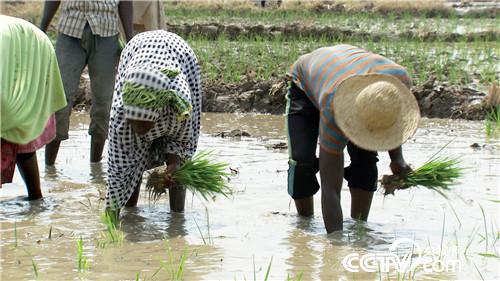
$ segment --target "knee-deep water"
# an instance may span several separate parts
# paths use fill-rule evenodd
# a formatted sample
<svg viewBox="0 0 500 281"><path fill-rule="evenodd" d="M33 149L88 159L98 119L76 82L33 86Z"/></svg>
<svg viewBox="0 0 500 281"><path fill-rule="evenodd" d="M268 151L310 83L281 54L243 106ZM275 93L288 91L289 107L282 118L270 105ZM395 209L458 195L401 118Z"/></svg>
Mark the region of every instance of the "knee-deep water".
<svg viewBox="0 0 500 281"><path fill-rule="evenodd" d="M73 115L70 139L63 143L55 167L44 167L43 149L37 153L44 199L32 202L26 201L26 189L17 171L12 184L5 184L0 191L0 280L22 280L26 279L57 280L83 279L90 280L165 280L179 278L186 280L243 280L264 279L269 268L269 280L285 280L301 274L301 280L424 280L499 279L500 141L486 138L483 122L423 119L415 136L404 145L405 159L415 167L420 165L451 140L441 155L460 158L465 171L447 200L434 192L420 188L399 191L393 196L384 197L380 190L375 193L368 223L359 223L349 218L350 196L344 181L342 203L345 221L343 234L326 235L323 225L319 192L315 197L315 216L309 219L299 218L287 193L287 151L269 148L286 140L283 117L267 115L204 114L198 150L212 150L219 160L227 161L235 174L229 179L235 193L229 198L221 197L206 203L188 192L184 214L170 213L167 195L154 204L149 201L143 186L138 208L123 210L121 228L124 237L120 242L103 244L107 227L100 218L104 204L106 169L106 156L100 164L89 164L88 114L78 113ZM422 260L427 267L416 271L403 270L398 274L393 266L386 272L384 265L390 264L390 257L397 257L402 263L407 252L411 263L419 261L417 247L425 248ZM221 138L212 134L238 128L249 133L251 137ZM388 154L383 152L379 154L379 176L390 173ZM402 237L416 242L404 244L392 251L391 244ZM361 260L367 261L368 272L353 272ZM367 260L376 254L380 265L374 271ZM84 244L79 251L77 245L79 238ZM87 261L85 268L78 264L82 259ZM184 253L185 263L180 261Z"/></svg>

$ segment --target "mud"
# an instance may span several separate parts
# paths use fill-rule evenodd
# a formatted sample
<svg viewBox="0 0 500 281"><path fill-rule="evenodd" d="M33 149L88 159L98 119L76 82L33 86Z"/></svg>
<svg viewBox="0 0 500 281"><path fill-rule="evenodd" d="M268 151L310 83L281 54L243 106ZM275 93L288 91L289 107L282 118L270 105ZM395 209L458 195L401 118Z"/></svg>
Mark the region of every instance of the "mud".
<svg viewBox="0 0 500 281"><path fill-rule="evenodd" d="M202 111L207 112L230 113L253 113L284 114L286 103L285 97L287 90L287 82L285 78L267 81L248 81L240 83L228 83L212 81L204 82L203 87L204 91ZM467 87L461 87L438 81L432 76L428 81L421 85L412 87L411 91L416 97L420 107L422 116L432 118L443 118L477 120L483 120L489 108L485 101L486 94ZM75 107L79 110L85 109L91 104L89 79L87 75L82 75L79 92L76 96Z"/></svg>
<svg viewBox="0 0 500 281"><path fill-rule="evenodd" d="M496 41L500 37L498 31L482 31L471 33L456 33L458 32L447 33L431 31L423 32L424 31L411 30L380 32L367 32L350 28L346 28L327 26L306 25L299 23L292 23L284 25L265 25L229 24L227 25L214 22L208 23L195 23L173 24L167 23L167 30L178 34L184 37L193 36L202 36L211 39L216 39L223 36L231 40L236 40L247 37L257 37L270 39L279 38L291 39L296 38L324 38L334 40L338 40L346 38L355 38L361 40L370 40L376 42L383 40L406 39L417 39L423 41L442 41L449 42L466 41L470 42L479 40L482 41Z"/></svg>

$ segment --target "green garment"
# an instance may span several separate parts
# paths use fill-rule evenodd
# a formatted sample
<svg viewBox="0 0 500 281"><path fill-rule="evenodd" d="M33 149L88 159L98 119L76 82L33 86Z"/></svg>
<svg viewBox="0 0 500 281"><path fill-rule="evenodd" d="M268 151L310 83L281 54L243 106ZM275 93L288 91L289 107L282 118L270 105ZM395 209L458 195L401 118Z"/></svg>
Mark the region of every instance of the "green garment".
<svg viewBox="0 0 500 281"><path fill-rule="evenodd" d="M48 37L34 25L22 19L0 15L0 84L1 106L1 138L16 144L25 144L37 138L43 132L49 118L52 114L66 105L66 99L54 49Z"/></svg>

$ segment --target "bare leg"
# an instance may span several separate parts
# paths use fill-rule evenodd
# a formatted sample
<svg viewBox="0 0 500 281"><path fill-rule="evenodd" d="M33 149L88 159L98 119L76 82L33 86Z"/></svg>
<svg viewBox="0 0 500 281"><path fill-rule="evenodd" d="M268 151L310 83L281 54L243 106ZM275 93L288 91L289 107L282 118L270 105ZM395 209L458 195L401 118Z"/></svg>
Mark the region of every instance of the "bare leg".
<svg viewBox="0 0 500 281"><path fill-rule="evenodd" d="M125 205L125 207L136 207L137 205L140 192L141 181L135 188L134 191L131 196L130 198Z"/></svg>
<svg viewBox="0 0 500 281"><path fill-rule="evenodd" d="M341 205L341 191L343 178L343 174L344 166L343 168L344 159L343 154L335 155L327 152L320 148L320 161L321 193L322 210L323 218L327 233L329 233L343 229L343 215Z"/></svg>
<svg viewBox="0 0 500 281"><path fill-rule="evenodd" d="M314 212L314 209L313 196L312 196L300 199L296 199L294 200L297 211L300 216L309 217L313 216Z"/></svg>
<svg viewBox="0 0 500 281"><path fill-rule="evenodd" d="M177 185L173 184L169 189L169 199L170 207L171 211L176 212L182 212L184 211L185 201L186 190L184 187Z"/></svg>
<svg viewBox="0 0 500 281"><path fill-rule="evenodd" d="M57 157L61 142L62 141L56 140L51 141L53 142L48 143L45 147L45 163L47 166L51 166L54 165Z"/></svg>
<svg viewBox="0 0 500 281"><path fill-rule="evenodd" d="M30 153L20 153L16 156L16 160L18 168L25 182L27 188L29 200L35 200L39 199L43 197L41 192L39 171L37 161L36 152Z"/></svg>
<svg viewBox="0 0 500 281"><path fill-rule="evenodd" d="M352 200L351 201L351 218L356 219L367 221L370 209L373 196L373 192L364 190L359 188L350 188L351 196Z"/></svg>
<svg viewBox="0 0 500 281"><path fill-rule="evenodd" d="M105 139L99 139L96 137L92 136L91 139L91 155L90 162L95 163L100 162L102 158L102 155L105 143Z"/></svg>

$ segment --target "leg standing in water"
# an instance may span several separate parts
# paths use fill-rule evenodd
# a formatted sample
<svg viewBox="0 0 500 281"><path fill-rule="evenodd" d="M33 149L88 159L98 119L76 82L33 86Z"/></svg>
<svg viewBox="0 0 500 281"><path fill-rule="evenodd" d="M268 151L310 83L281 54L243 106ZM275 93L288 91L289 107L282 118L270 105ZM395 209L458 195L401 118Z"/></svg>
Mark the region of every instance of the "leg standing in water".
<svg viewBox="0 0 500 281"><path fill-rule="evenodd" d="M292 87L298 87L295 99L291 89L288 96L287 120L288 124L289 152L288 192L294 198L299 215L311 215L313 211L312 197L319 188L315 175L318 169L312 164L315 157L316 141L319 134L319 169L321 181L321 201L323 218L327 232L343 230L343 215L340 201L343 178L347 179L352 198L351 207L351 218L367 221L377 180L377 150L388 150L391 158L391 169L394 174L404 174L410 170L403 157L401 146L416 131L420 115L417 101L409 90L411 81L405 69L388 59L351 45L338 45L330 47L321 48L300 57L291 67ZM318 116L314 122L300 105L297 96L308 102L309 112L315 112ZM344 169L344 149L347 145L352 164ZM299 187L308 190L308 194L297 195ZM303 157L304 152L308 157Z"/></svg>
<svg viewBox="0 0 500 281"><path fill-rule="evenodd" d="M36 151L55 138L55 122L54 113L66 105L63 87L54 49L50 40L45 34L29 22L17 18L0 15L0 37L7 40L0 40L0 49L5 51L6 61L0 64L0 73L7 74L1 76L0 86L1 98L2 127L1 164L2 184L11 182L16 163L22 177L26 185L29 200L34 200L42 198Z"/></svg>
<svg viewBox="0 0 500 281"><path fill-rule="evenodd" d="M133 37L132 22L132 1L118 1L104 0L102 1L64 1L62 5L58 28L59 33L56 44L56 51L65 91L68 106L56 113L57 125L56 138L46 146L45 165L54 165L62 140L68 139L69 121L71 112L83 69L88 66L91 85L92 106L90 112L91 120L89 131L91 138L90 162L100 162L107 135L109 117L115 74L115 70L119 55L119 47L118 38L120 19L123 24L127 41ZM40 29L46 32L51 21L58 9L61 1L46 1ZM95 20L88 21L89 17Z"/></svg>
<svg viewBox="0 0 500 281"><path fill-rule="evenodd" d="M123 207L135 207L138 201L144 170L167 164L167 174L172 175L179 167L183 161L192 157L196 150L199 136L201 109L201 78L199 64L193 51L184 40L177 35L163 30L139 33L126 46L122 53L117 76L110 119L109 136L108 181L106 197L107 211L117 213ZM166 180L169 187L170 209L175 212L184 212L185 188L174 184L170 176L166 176Z"/></svg>

